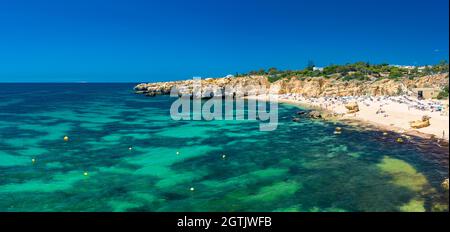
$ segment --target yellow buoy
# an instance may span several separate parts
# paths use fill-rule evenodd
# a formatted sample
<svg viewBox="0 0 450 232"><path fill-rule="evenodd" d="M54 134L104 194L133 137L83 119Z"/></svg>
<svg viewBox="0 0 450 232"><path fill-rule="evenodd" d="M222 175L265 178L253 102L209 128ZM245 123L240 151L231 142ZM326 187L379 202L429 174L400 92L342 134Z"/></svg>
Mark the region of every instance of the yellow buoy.
<svg viewBox="0 0 450 232"><path fill-rule="evenodd" d="M190 191L194 191L195 190L192 186L190 189Z"/></svg>
<svg viewBox="0 0 450 232"><path fill-rule="evenodd" d="M31 159L32 163L35 163L37 161L35 160L37 159L33 158Z"/></svg>
<svg viewBox="0 0 450 232"><path fill-rule="evenodd" d="M131 147L127 148L131 151L133 148Z"/></svg>
<svg viewBox="0 0 450 232"><path fill-rule="evenodd" d="M178 151L175 153L178 155L181 153Z"/></svg>
<svg viewBox="0 0 450 232"><path fill-rule="evenodd" d="M397 141L399 143L403 143L404 142L402 138L397 138L396 142Z"/></svg>
<svg viewBox="0 0 450 232"><path fill-rule="evenodd" d="M385 136L389 134L387 132L383 132L384 137Z"/></svg>
<svg viewBox="0 0 450 232"><path fill-rule="evenodd" d="M222 156L222 159L225 159L226 157L226 155L224 153Z"/></svg>
<svg viewBox="0 0 450 232"><path fill-rule="evenodd" d="M340 127L336 127L334 133L335 134L341 134L342 130L342 128Z"/></svg>
<svg viewBox="0 0 450 232"><path fill-rule="evenodd" d="M88 172L84 172L83 174L84 176L88 176L89 175Z"/></svg>
<svg viewBox="0 0 450 232"><path fill-rule="evenodd" d="M69 141L69 137L68 136L64 136L64 141L67 141L65 142Z"/></svg>

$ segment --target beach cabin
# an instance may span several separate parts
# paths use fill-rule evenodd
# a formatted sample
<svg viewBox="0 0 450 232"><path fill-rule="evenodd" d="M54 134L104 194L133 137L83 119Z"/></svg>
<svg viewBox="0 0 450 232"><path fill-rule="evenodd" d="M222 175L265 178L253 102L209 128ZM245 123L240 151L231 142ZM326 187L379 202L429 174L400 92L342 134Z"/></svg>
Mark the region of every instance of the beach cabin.
<svg viewBox="0 0 450 232"><path fill-rule="evenodd" d="M415 96L419 99L429 99L436 98L438 95L440 91L440 89L436 88L413 88L412 91L414 95Z"/></svg>

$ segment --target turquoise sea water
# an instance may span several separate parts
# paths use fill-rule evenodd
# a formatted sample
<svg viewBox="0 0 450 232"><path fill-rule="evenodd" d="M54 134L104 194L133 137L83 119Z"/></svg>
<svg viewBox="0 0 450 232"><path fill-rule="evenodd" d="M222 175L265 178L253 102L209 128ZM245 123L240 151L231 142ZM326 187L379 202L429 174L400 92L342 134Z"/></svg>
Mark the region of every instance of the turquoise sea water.
<svg viewBox="0 0 450 232"><path fill-rule="evenodd" d="M290 121L298 108L280 104L278 130L260 133L258 121L172 121L168 112L173 99L166 96L151 98L133 94L133 84L0 84L0 211L448 211L448 193L442 189L441 182L448 177L448 148L417 138L404 139L404 144L394 142L399 135L391 133L384 137L382 132L339 123L304 119L299 123ZM341 135L333 135L336 125L344 128ZM62 140L67 134L69 141Z"/></svg>

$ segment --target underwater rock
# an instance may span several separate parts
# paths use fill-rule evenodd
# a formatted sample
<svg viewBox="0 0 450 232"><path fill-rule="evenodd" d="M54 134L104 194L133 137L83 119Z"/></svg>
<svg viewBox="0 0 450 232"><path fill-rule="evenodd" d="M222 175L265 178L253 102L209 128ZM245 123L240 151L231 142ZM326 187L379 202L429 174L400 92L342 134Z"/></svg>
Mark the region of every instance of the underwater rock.
<svg viewBox="0 0 450 232"><path fill-rule="evenodd" d="M391 182L398 186L404 187L416 193L422 194L428 191L425 191L430 185L427 179L423 174L419 172L410 164L402 160L397 159L389 157L390 156L385 156L382 160L377 166L383 172L390 175L392 177ZM434 189L430 189L431 192L435 191Z"/></svg>
<svg viewBox="0 0 450 232"><path fill-rule="evenodd" d="M400 211L405 212L426 212L426 210L424 204L424 200L422 199L412 199L412 200L405 204L400 207Z"/></svg>
<svg viewBox="0 0 450 232"><path fill-rule="evenodd" d="M448 191L449 189L449 178L448 178L444 180L441 185L444 189Z"/></svg>
<svg viewBox="0 0 450 232"><path fill-rule="evenodd" d="M322 118L322 116L320 112L318 111L312 111L308 113L308 116L311 118L317 119Z"/></svg>
<svg viewBox="0 0 450 232"><path fill-rule="evenodd" d="M449 205L445 203L435 202L433 202L431 206L431 211L434 212L448 212Z"/></svg>

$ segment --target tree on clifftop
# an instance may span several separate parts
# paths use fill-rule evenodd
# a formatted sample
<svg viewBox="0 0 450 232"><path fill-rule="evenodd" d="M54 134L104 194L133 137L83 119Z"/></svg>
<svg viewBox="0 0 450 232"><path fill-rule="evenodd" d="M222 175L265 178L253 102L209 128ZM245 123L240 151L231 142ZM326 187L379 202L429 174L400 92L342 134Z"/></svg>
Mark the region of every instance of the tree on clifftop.
<svg viewBox="0 0 450 232"><path fill-rule="evenodd" d="M278 69L274 67L272 67L268 69L269 76L270 75L274 75L278 73Z"/></svg>
<svg viewBox="0 0 450 232"><path fill-rule="evenodd" d="M314 61L310 60L309 60L307 65L306 70L313 71L313 70L315 66Z"/></svg>

